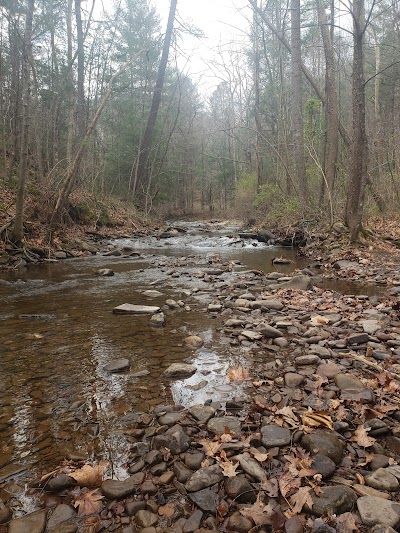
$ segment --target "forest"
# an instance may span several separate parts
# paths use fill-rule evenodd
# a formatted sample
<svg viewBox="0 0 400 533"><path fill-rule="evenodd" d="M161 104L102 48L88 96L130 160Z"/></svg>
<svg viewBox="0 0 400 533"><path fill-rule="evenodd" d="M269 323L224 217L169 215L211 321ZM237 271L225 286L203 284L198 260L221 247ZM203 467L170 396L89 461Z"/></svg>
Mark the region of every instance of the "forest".
<svg viewBox="0 0 400 533"><path fill-rule="evenodd" d="M243 15L244 38L217 49L209 70L219 81L211 91L201 91L196 80L191 79L178 59L180 47L187 33L202 41L203 35L194 25L179 19L177 1L171 1L169 23L163 28L156 7L148 0L123 0L110 4L105 12L92 0L1 0L0 96L1 142L2 238L19 243L30 230L29 223L39 221L48 227L50 233L84 205L82 193L101 198L114 196L139 209L146 217L153 213L234 212L246 222L266 219L309 218L333 223L341 220L349 227L352 241L359 240L364 215L394 212L399 199L398 157L398 116L400 19L398 2L356 0L352 3L291 0L290 5L276 0L249 0Z"/></svg>

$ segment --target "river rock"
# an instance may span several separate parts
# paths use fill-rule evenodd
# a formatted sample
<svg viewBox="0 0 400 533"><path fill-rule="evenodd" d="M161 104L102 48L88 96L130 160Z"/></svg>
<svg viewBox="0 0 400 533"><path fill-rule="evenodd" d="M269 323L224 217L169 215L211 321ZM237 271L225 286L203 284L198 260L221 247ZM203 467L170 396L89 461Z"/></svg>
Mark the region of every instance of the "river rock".
<svg viewBox="0 0 400 533"><path fill-rule="evenodd" d="M182 420L185 416L185 412L169 412L159 417L159 422L161 425L165 425L172 426L182 421Z"/></svg>
<svg viewBox="0 0 400 533"><path fill-rule="evenodd" d="M275 310L279 311L283 309L284 305L281 300L274 298L265 298L267 299L258 300L254 302L250 302L250 308L254 309L259 308L263 310Z"/></svg>
<svg viewBox="0 0 400 533"><path fill-rule="evenodd" d="M336 466L335 462L327 456L320 454L316 454L313 458L312 464L311 464L310 468L315 471L322 476L323 479L327 479L331 477L335 472Z"/></svg>
<svg viewBox="0 0 400 533"><path fill-rule="evenodd" d="M190 414L201 424L205 424L206 423L213 417L215 413L215 409L213 407L209 406L199 405L194 405L196 406L192 406L189 410Z"/></svg>
<svg viewBox="0 0 400 533"><path fill-rule="evenodd" d="M19 464L8 464L0 469L0 483L2 483L9 478L10 478L19 474L27 470L27 467Z"/></svg>
<svg viewBox="0 0 400 533"><path fill-rule="evenodd" d="M397 490L399 486L399 482L397 478L386 469L384 468L379 468L372 473L365 476L365 481L367 485L374 488L378 490L391 491Z"/></svg>
<svg viewBox="0 0 400 533"><path fill-rule="evenodd" d="M152 315L161 311L160 307L156 306L137 305L126 303L113 309L113 313L116 314L142 315L148 314Z"/></svg>
<svg viewBox="0 0 400 533"><path fill-rule="evenodd" d="M289 288L299 290L309 290L312 286L312 281L310 277L306 275L302 274L300 274L292 277L289 281L281 283L279 283L279 288Z"/></svg>
<svg viewBox="0 0 400 533"><path fill-rule="evenodd" d="M258 462L247 453L235 456L235 459L239 461L240 465L244 471L258 481L262 482L267 480L267 474L265 470L261 466Z"/></svg>
<svg viewBox="0 0 400 533"><path fill-rule="evenodd" d="M364 400L368 402L368 403L372 403L374 399L373 392L365 387L363 383L359 379L354 376L347 374L340 373L335 376L335 382L337 386L341 391L341 398L347 400L351 400L355 401Z"/></svg>
<svg viewBox="0 0 400 533"><path fill-rule="evenodd" d="M164 375L168 378L186 378L191 376L196 373L197 369L194 365L181 363L173 363L164 371Z"/></svg>
<svg viewBox="0 0 400 533"><path fill-rule="evenodd" d="M357 494L350 487L344 486L334 486L330 487L326 487L322 488L322 493L318 496L312 492L311 494L313 502L312 508L310 510L306 505L306 510L317 516L328 516L341 514L352 511L357 501Z"/></svg>
<svg viewBox="0 0 400 533"><path fill-rule="evenodd" d="M104 369L106 372L113 373L117 373L122 372L130 368L130 362L127 358L122 358L117 360L113 361L105 366Z"/></svg>
<svg viewBox="0 0 400 533"><path fill-rule="evenodd" d="M110 500L117 499L121 499L126 497L134 492L143 482L145 475L143 472L141 472L131 476L123 481L113 480L109 479L104 481L101 485L101 490L105 497Z"/></svg>
<svg viewBox="0 0 400 533"><path fill-rule="evenodd" d="M219 500L217 495L215 491L210 488L206 488L196 492L192 492L188 494L189 498L201 509L204 511L210 511L214 514L219 504Z"/></svg>
<svg viewBox="0 0 400 533"><path fill-rule="evenodd" d="M369 335L374 335L377 331L381 329L381 325L380 324L377 320L371 320L373 319L369 320L362 320L360 323L363 328L364 332Z"/></svg>
<svg viewBox="0 0 400 533"><path fill-rule="evenodd" d="M225 479L225 490L228 497L238 503L253 503L256 501L257 495L255 491L247 479L244 475L238 475L238 476Z"/></svg>
<svg viewBox="0 0 400 533"><path fill-rule="evenodd" d="M189 469L193 470L197 470L200 468L205 456L203 452L198 451L198 452L189 452L185 454L184 459L185 464Z"/></svg>
<svg viewBox="0 0 400 533"><path fill-rule="evenodd" d="M33 513L27 514L25 516L12 520L9 525L8 533L43 533L45 529L46 522L47 510L43 509L44 510L37 511Z"/></svg>
<svg viewBox="0 0 400 533"><path fill-rule="evenodd" d="M185 452L189 449L191 442L190 438L183 432L182 428L178 429L180 426L175 426L169 430L165 433L160 435L156 435L153 440L153 448L155 449L168 448L174 456L175 455Z"/></svg>
<svg viewBox="0 0 400 533"><path fill-rule="evenodd" d="M299 386L305 381L305 377L299 374L291 372L289 372L285 374L284 378L286 387L293 389L298 387Z"/></svg>
<svg viewBox="0 0 400 533"><path fill-rule="evenodd" d="M11 520L13 513L11 508L7 506L0 502L0 524L3 524L8 522Z"/></svg>
<svg viewBox="0 0 400 533"><path fill-rule="evenodd" d="M372 454L372 459L369 465L371 469L372 470L376 470L380 468L385 468L390 465L389 464L389 457L385 455L381 454Z"/></svg>
<svg viewBox="0 0 400 533"><path fill-rule="evenodd" d="M198 336L193 335L188 337L184 339L184 341L186 345L191 347L198 348L202 346L204 342L202 338Z"/></svg>
<svg viewBox="0 0 400 533"><path fill-rule="evenodd" d="M208 307L208 311L211 312L218 312L222 311L222 305L220 304L209 304Z"/></svg>
<svg viewBox="0 0 400 533"><path fill-rule="evenodd" d="M263 445L267 448L278 447L282 447L290 444L291 440L291 432L287 429L274 424L269 424L261 427L262 441Z"/></svg>
<svg viewBox="0 0 400 533"><path fill-rule="evenodd" d="M104 277L111 277L115 274L113 270L106 268L102 269L100 269L95 273L99 276Z"/></svg>
<svg viewBox="0 0 400 533"><path fill-rule="evenodd" d="M202 511L198 509L198 510L194 511L186 521L183 527L183 533L192 533L194 532L200 527L201 521L203 517L203 513Z"/></svg>
<svg viewBox="0 0 400 533"><path fill-rule="evenodd" d="M225 433L226 427L231 433L235 434L239 433L241 428L241 424L239 419L234 417L227 416L223 417L219 417L211 418L207 425L207 430L215 434L221 435Z"/></svg>
<svg viewBox="0 0 400 533"><path fill-rule="evenodd" d="M242 336L251 341L259 340L262 338L262 334L249 330L243 330L241 333Z"/></svg>
<svg viewBox="0 0 400 533"><path fill-rule="evenodd" d="M184 464L178 461L174 463L173 467L173 471L175 475L177 480L181 483L186 483L193 473L193 471L185 466Z"/></svg>
<svg viewBox="0 0 400 533"><path fill-rule="evenodd" d="M170 309L176 309L180 308L180 307L179 303L172 299L167 299L165 303Z"/></svg>
<svg viewBox="0 0 400 533"><path fill-rule="evenodd" d="M312 454L319 454L327 456L337 464L339 464L342 458L343 452L343 447L341 441L336 436L331 433L322 431L302 436L301 445Z"/></svg>
<svg viewBox="0 0 400 533"><path fill-rule="evenodd" d="M227 526L229 532L230 531L240 533L246 533L253 528L253 522L249 519L243 516L238 512L234 512L229 518Z"/></svg>
<svg viewBox="0 0 400 533"><path fill-rule="evenodd" d="M358 498L357 505L363 524L367 526L373 526L377 524L380 524L392 527L396 529L400 524L400 504L381 498L370 496L365 496Z"/></svg>
<svg viewBox="0 0 400 533"><path fill-rule="evenodd" d="M65 504L60 504L55 508L50 517L47 524L47 529L50 530L71 519L76 517L76 513L74 509L70 506Z"/></svg>
<svg viewBox="0 0 400 533"><path fill-rule="evenodd" d="M335 376L339 374L341 371L340 367L337 364L333 363L324 363L319 365L316 371L316 374L321 376L326 377L329 379L335 378Z"/></svg>
<svg viewBox="0 0 400 533"><path fill-rule="evenodd" d="M152 315L150 322L151 325L156 327L160 327L164 326L166 321L166 317L164 313L162 312Z"/></svg>
<svg viewBox="0 0 400 533"><path fill-rule="evenodd" d="M139 527L145 528L153 526L157 524L158 523L158 519L157 515L147 510L140 510L136 513L135 517L135 521Z"/></svg>
<svg viewBox="0 0 400 533"><path fill-rule="evenodd" d="M185 487L188 492L196 492L220 482L224 477L220 467L218 464L203 468L193 473L186 483Z"/></svg>
<svg viewBox="0 0 400 533"><path fill-rule="evenodd" d="M300 356L299 356L295 358L295 364L300 366L303 365L311 365L319 363L322 360L315 354L308 354Z"/></svg>
<svg viewBox="0 0 400 533"><path fill-rule="evenodd" d="M69 488L76 485L76 480L71 477L65 474L59 474L50 480L49 479L44 487L46 491L59 492Z"/></svg>
<svg viewBox="0 0 400 533"><path fill-rule="evenodd" d="M164 294L157 290L147 290L142 293L142 294L150 298L155 298L163 296L163 295Z"/></svg>
<svg viewBox="0 0 400 533"><path fill-rule="evenodd" d="M347 338L347 343L350 345L357 345L362 344L368 342L370 336L366 333L356 333L351 335Z"/></svg>
<svg viewBox="0 0 400 533"><path fill-rule="evenodd" d="M257 331L258 331L264 336L268 338L278 338L282 336L282 332L278 329L271 326L267 324L262 323L257 326Z"/></svg>

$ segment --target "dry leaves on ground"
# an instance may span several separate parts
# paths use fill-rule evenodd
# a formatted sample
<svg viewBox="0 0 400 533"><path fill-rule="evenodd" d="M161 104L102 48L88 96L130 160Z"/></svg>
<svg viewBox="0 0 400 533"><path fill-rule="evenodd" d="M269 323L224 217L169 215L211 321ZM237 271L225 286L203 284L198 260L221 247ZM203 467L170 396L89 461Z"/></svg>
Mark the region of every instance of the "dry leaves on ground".
<svg viewBox="0 0 400 533"><path fill-rule="evenodd" d="M292 511L294 515L300 514L305 504L311 509L313 505L313 501L311 495L311 487L300 487L298 491L290 497L290 504L292 508Z"/></svg>
<svg viewBox="0 0 400 533"><path fill-rule="evenodd" d="M78 514L82 516L92 515L100 512L103 506L101 500L105 497L99 493L97 488L92 490L84 492L78 489L79 491L78 495L75 500L74 506L78 508Z"/></svg>
<svg viewBox="0 0 400 533"><path fill-rule="evenodd" d="M231 367L228 371L228 376L230 381L243 381L251 379L250 376L249 370L240 366L236 368Z"/></svg>
<svg viewBox="0 0 400 533"><path fill-rule="evenodd" d="M176 510L175 506L171 503L168 503L164 505L159 507L158 512L158 513L160 516L164 516L169 518L175 515Z"/></svg>
<svg viewBox="0 0 400 533"><path fill-rule="evenodd" d="M373 446L373 445L376 441L376 439L367 435L367 430L364 426L360 425L354 433L353 437L351 437L351 440L355 442L360 446L365 448Z"/></svg>
<svg viewBox="0 0 400 533"><path fill-rule="evenodd" d="M319 427L324 426L328 428L333 431L334 429L332 420L329 414L325 411L313 411L310 407L309 410L301 417L303 425L310 427Z"/></svg>
<svg viewBox="0 0 400 533"><path fill-rule="evenodd" d="M329 318L319 315L315 315L311 317L310 322L315 326L319 326L326 325L330 322Z"/></svg>
<svg viewBox="0 0 400 533"><path fill-rule="evenodd" d="M219 442L216 442L205 439L201 439L198 441L203 447L203 449L206 455L210 457L214 457L216 453L220 451L221 446Z"/></svg>
<svg viewBox="0 0 400 533"><path fill-rule="evenodd" d="M262 502L260 493L258 494L256 502L250 507L240 509L240 513L245 517L253 521L257 526L268 525L272 525L277 530L281 529L285 521L285 518L282 513L279 505L270 500L270 504L266 505Z"/></svg>
<svg viewBox="0 0 400 533"><path fill-rule="evenodd" d="M93 466L85 465L81 468L69 474L69 476L76 480L78 485L83 487L86 486L93 486L100 485L103 479L103 474L105 469L108 465L107 461L102 461L97 465Z"/></svg>
<svg viewBox="0 0 400 533"><path fill-rule="evenodd" d="M292 494L298 491L301 486L301 479L298 477L294 477L290 471L287 471L282 474L278 481L280 491L283 497L286 498Z"/></svg>

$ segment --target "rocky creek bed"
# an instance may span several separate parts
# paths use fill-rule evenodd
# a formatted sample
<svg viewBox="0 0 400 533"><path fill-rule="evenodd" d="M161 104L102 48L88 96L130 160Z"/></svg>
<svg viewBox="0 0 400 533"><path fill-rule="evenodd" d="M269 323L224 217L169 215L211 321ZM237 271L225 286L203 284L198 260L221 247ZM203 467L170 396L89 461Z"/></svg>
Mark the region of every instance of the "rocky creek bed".
<svg viewBox="0 0 400 533"><path fill-rule="evenodd" d="M125 447L124 461L115 465L108 454L85 453L85 448L74 449L70 440L63 458L42 472L38 463L30 475L23 460L10 460L0 467L0 532L20 533L117 531L127 533L234 531L336 532L392 532L400 526L399 482L400 478L400 326L397 296L400 278L396 259L374 262L362 252L345 259L339 253L311 260L303 269L293 273L282 272L277 265L272 272L241 268L219 256L153 259L159 270L156 284L149 280L141 292L153 291L151 309L127 297L114 306L114 320L140 316L141 324L161 332L175 316L195 313L214 325L212 342L231 354L220 396L208 388L215 372L198 367L196 356L165 361L159 368L159 382L169 384L185 402L148 402L145 409L127 407L118 420L117 432ZM323 280L360 280L371 285L361 294L343 294L326 288ZM178 279L188 287L181 300L163 299L163 280ZM190 335L182 335L182 343L194 355L211 342L199 330ZM104 361L104 372L120 376L129 375L130 357ZM179 395L186 382L197 395ZM98 273L106 278L111 271ZM140 379L149 379L145 370Z"/></svg>

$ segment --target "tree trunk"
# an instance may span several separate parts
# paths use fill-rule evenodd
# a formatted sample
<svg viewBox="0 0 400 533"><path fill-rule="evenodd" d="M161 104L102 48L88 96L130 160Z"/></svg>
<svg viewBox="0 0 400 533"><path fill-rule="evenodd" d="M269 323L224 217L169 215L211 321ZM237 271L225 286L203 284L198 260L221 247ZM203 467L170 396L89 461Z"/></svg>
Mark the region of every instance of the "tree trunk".
<svg viewBox="0 0 400 533"><path fill-rule="evenodd" d="M325 185L325 178L328 190L329 199L332 204L332 199L336 174L339 143L339 107L336 83L336 66L332 35L329 29L325 8L322 0L316 0L319 22L324 48L326 70L325 75L325 92L326 104L325 108L326 126L325 161L324 167L325 177L323 181Z"/></svg>
<svg viewBox="0 0 400 533"><path fill-rule="evenodd" d="M350 231L350 242L357 242L362 228L362 224L367 176L367 146L365 112L365 86L364 63L364 34L365 30L364 13L364 0L353 0L353 61L352 84L352 126L353 132L351 148L352 149L351 160L351 172L347 197L345 221Z"/></svg>
<svg viewBox="0 0 400 533"><path fill-rule="evenodd" d="M85 132L85 103L84 80L84 63L85 59L84 48L84 41L81 12L81 0L75 0L75 13L77 36L77 102L76 115L77 131L79 139L82 139Z"/></svg>
<svg viewBox="0 0 400 533"><path fill-rule="evenodd" d="M301 38L300 15L300 0L291 0L291 86L292 122L294 149L293 151L295 172L299 186L299 191L303 201L304 205L310 204L310 200L307 181L305 163L304 138L304 130L302 100L302 85Z"/></svg>
<svg viewBox="0 0 400 533"><path fill-rule="evenodd" d="M148 163L150 153L152 145L153 134L161 101L165 77L173 31L177 2L177 0L171 0L170 5L169 15L162 53L155 87L153 95L151 107L144 135L141 143L138 160L137 167L133 182L130 183L130 190L135 196L139 205L143 207L146 202L147 183L149 174Z"/></svg>
<svg viewBox="0 0 400 533"><path fill-rule="evenodd" d="M20 146L20 154L18 183L16 203L16 211L11 239L17 244L22 244L24 239L23 231L24 203L26 180L28 172L28 164L29 134L31 103L31 66L30 62L32 57L32 35L34 6L35 0L29 0L27 8L25 27L25 31L23 41L22 64L22 82L21 80L23 101L22 108L22 120Z"/></svg>
<svg viewBox="0 0 400 533"><path fill-rule="evenodd" d="M256 131L256 147L255 147L257 166L257 188L259 191L264 182L263 154L262 153L262 130L260 106L261 102L260 73L260 44L258 12L254 9L253 22L253 43L254 65L254 108Z"/></svg>

